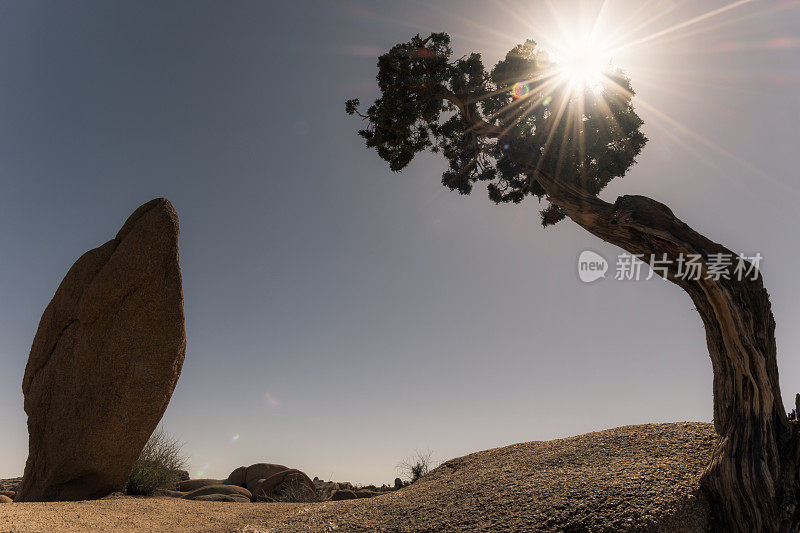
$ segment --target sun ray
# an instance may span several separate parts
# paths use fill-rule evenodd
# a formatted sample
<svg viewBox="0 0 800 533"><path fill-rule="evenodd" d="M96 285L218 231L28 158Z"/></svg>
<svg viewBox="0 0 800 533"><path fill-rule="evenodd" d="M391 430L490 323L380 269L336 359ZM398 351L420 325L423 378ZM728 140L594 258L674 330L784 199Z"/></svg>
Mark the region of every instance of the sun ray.
<svg viewBox="0 0 800 533"><path fill-rule="evenodd" d="M643 13L657 5L653 2L643 2L638 10L637 10L615 28L615 36L611 38L609 45L613 50L617 45L627 43L631 37L639 33L655 24L671 13L677 10L681 6L686 4L688 0L683 0L665 8L657 9L653 14ZM634 27L634 21L640 15L649 17L641 21Z"/></svg>
<svg viewBox="0 0 800 533"><path fill-rule="evenodd" d="M691 138L711 150L748 170L760 179L768 181L780 188L785 192L797 197L800 192L797 187L793 187L786 183L775 179L770 175L759 169L743 158L727 150L701 135L679 121L662 112L656 107L639 98L636 103L657 118L674 129L670 132L667 128L663 130L671 134L677 130L683 135ZM721 171L719 166L699 152L696 147L691 145L679 136L674 136L681 146L699 157L711 167ZM725 172L720 172L721 175L726 176Z"/></svg>
<svg viewBox="0 0 800 533"><path fill-rule="evenodd" d="M619 51L646 43L675 32L737 8L750 3L755 0L738 0L724 6L710 11L669 27L665 29L641 38L630 41L614 50Z"/></svg>
<svg viewBox="0 0 800 533"><path fill-rule="evenodd" d="M600 37L599 33L601 30L601 22L604 16L607 12L609 8L609 0L603 0L601 5L595 18L593 22L591 31L589 35L589 41L597 41Z"/></svg>
<svg viewBox="0 0 800 533"><path fill-rule="evenodd" d="M569 104L569 98L567 94L563 94L561 97L561 101L556 116L551 122L552 125L549 131L554 131L558 126ZM541 170L541 166L548 153L553 139L557 136L553 135L548 135L547 139L543 148L541 157L538 160L536 169L537 171Z"/></svg>

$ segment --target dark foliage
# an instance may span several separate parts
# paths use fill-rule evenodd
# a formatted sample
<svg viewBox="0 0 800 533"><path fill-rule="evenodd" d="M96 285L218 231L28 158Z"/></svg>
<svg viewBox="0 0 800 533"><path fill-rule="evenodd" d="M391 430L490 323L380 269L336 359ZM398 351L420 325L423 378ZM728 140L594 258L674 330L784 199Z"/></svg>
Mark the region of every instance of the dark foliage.
<svg viewBox="0 0 800 533"><path fill-rule="evenodd" d="M453 60L449 36L444 33L433 33L424 39L417 35L408 42L398 44L378 59L378 87L381 95L364 113L360 112L358 98L346 102L346 112L362 117L368 125L358 133L396 173L407 166L417 153L428 150L442 153L450 164L441 177L444 185L463 194L470 194L475 182L487 182L489 198L495 202L520 202L529 194L542 199L546 193L536 180L537 172L556 177L560 181L576 184L595 196L614 178L626 174L647 141L640 129L642 122L631 105L633 91L628 78L620 71L605 71L602 82L604 90L599 93L589 86L578 90L560 76L558 65L549 61L547 55L530 40L515 47L488 73L477 52ZM556 205L548 205L542 212L542 225L554 224L564 218L564 214Z"/></svg>

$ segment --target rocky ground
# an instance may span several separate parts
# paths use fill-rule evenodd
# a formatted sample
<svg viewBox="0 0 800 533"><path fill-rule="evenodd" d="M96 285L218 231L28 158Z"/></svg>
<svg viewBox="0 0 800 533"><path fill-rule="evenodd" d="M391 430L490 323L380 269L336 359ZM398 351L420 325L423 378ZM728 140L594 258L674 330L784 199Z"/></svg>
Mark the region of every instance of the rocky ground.
<svg viewBox="0 0 800 533"><path fill-rule="evenodd" d="M708 463L715 437L712 425L699 423L635 425L547 442L531 442L479 452L448 461L412 486L378 496L356 500L300 504L278 503L227 503L192 501L167 498L125 498L73 503L15 503L0 506L0 532L57 531L222 531L254 533L308 531L320 532L523 531L608 532L613 531L662 532L685 532L704 531L707 525L707 505L698 489L699 476Z"/></svg>

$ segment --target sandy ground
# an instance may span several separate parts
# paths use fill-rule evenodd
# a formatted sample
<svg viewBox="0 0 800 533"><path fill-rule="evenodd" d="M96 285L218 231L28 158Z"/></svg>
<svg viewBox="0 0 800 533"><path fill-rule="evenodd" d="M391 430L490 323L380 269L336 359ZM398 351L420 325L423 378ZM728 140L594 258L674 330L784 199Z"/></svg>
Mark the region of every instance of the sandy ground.
<svg viewBox="0 0 800 533"><path fill-rule="evenodd" d="M301 504L261 503L235 503L203 502L166 498L125 498L82 502L32 503L17 503L0 505L0 533L21 532L64 532L68 531L107 532L207 532L256 531L244 525L260 523L286 515Z"/></svg>
<svg viewBox="0 0 800 533"><path fill-rule="evenodd" d="M254 533L307 531L322 532L431 532L436 531L537 532L541 531L590 532L630 531L645 532L703 532L707 525L707 504L698 489L698 480L709 459L716 436L710 423L678 423L630 426L553 441L524 443L480 452L446 462L417 483L398 491L370 499L306 504L196 502L161 498L132 498L72 503L17 503L0 505L0 532L59 531L207 531Z"/></svg>

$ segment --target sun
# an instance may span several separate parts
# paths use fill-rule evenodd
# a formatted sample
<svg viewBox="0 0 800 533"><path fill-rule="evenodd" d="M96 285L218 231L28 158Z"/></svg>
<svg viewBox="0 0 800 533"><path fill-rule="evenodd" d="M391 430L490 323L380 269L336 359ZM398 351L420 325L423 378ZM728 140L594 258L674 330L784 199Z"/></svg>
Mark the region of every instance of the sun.
<svg viewBox="0 0 800 533"><path fill-rule="evenodd" d="M606 73L611 67L611 58L606 47L596 40L583 39L579 41L557 49L555 62L557 75L563 83L567 83L573 92L581 92L587 88L595 93L602 93L606 87Z"/></svg>

